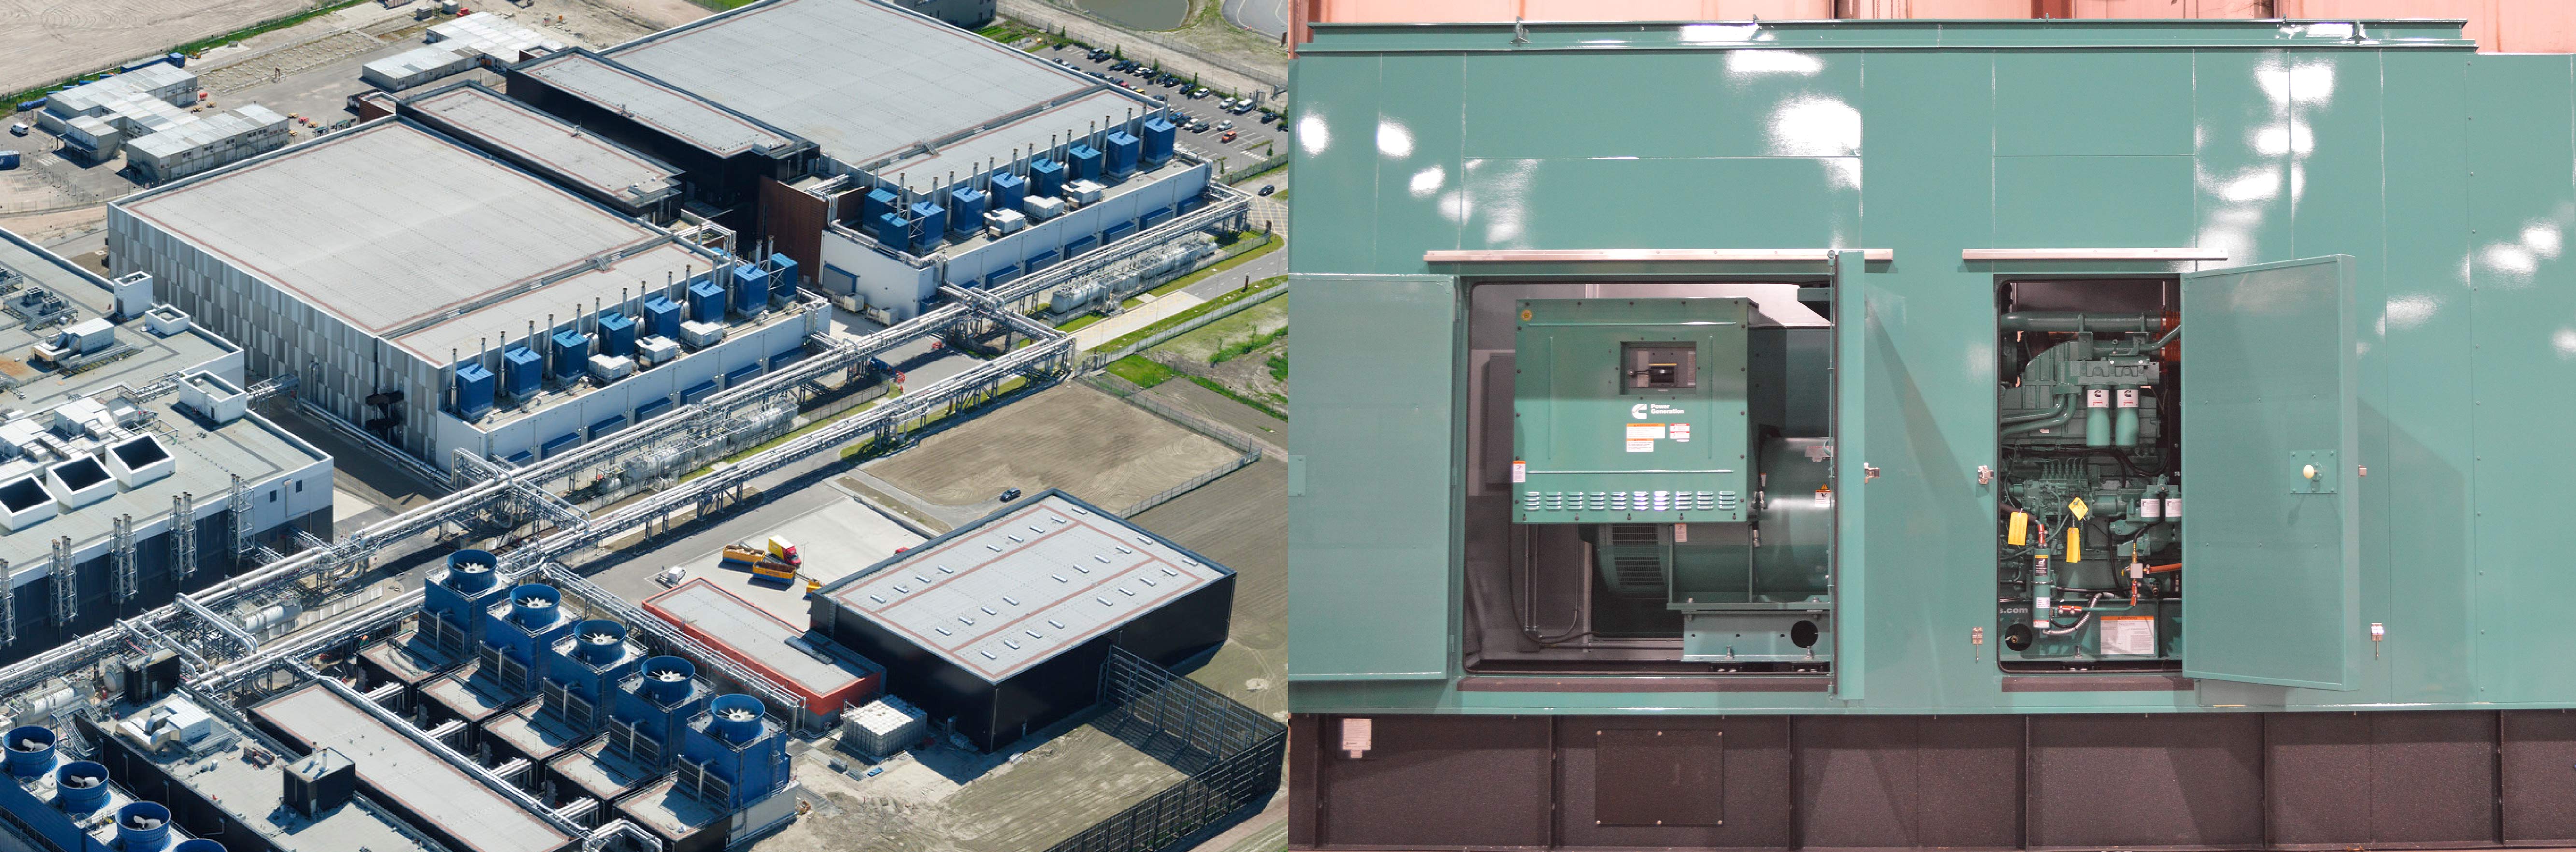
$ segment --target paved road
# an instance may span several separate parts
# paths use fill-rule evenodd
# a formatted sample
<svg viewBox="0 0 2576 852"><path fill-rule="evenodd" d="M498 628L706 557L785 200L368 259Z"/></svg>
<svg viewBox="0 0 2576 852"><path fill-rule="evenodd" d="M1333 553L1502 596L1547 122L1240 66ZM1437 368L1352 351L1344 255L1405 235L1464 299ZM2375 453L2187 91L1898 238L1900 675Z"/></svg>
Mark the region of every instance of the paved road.
<svg viewBox="0 0 2576 852"><path fill-rule="evenodd" d="M1222 12L1228 21L1242 28L1276 38L1282 38L1290 25L1289 0L1224 0Z"/></svg>

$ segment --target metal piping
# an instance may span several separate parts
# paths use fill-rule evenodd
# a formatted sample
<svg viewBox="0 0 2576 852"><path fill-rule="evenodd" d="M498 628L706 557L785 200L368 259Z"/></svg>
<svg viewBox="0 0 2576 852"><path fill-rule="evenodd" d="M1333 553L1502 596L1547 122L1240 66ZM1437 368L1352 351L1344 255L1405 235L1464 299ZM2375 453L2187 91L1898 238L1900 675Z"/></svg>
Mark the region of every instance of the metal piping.
<svg viewBox="0 0 2576 852"><path fill-rule="evenodd" d="M1999 326L2003 331L2129 333L2154 333L2162 327L2162 315L2140 312L2128 313L2056 312L2009 312L1999 317Z"/></svg>
<svg viewBox="0 0 2576 852"><path fill-rule="evenodd" d="M2060 396L2058 407L2046 416L2012 425L2006 426L1999 432L1999 437L2007 437L2061 426L2070 421L2076 409L2071 396Z"/></svg>

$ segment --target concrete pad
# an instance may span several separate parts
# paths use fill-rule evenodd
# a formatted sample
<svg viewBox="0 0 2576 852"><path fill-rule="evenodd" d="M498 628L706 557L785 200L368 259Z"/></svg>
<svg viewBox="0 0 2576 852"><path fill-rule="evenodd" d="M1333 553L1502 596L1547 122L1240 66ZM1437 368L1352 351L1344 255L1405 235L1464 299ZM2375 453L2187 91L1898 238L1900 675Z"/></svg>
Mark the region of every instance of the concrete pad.
<svg viewBox="0 0 2576 852"><path fill-rule="evenodd" d="M894 550L918 544L924 539L854 500L838 499L793 516L761 519L740 541L755 548L764 547L769 536L784 536L797 544L805 562L801 573L826 584L893 555ZM705 578L792 625L805 628L810 622L810 607L801 584L782 589L768 582L753 582L750 572L720 566L721 541L691 540L639 555L632 563L651 573L673 565L685 568L689 577ZM657 586L649 586L643 597L664 590Z"/></svg>
<svg viewBox="0 0 2576 852"><path fill-rule="evenodd" d="M1159 297L1120 314L1076 331L1075 336L1081 349L1088 350L1163 320L1204 302L1201 297L1189 294L1186 289Z"/></svg>

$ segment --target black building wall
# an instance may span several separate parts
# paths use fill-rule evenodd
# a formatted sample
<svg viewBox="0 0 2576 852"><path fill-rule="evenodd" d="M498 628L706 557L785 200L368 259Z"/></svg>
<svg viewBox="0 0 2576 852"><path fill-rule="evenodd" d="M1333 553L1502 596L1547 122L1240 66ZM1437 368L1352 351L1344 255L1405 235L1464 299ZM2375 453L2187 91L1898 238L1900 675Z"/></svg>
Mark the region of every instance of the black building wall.
<svg viewBox="0 0 2576 852"><path fill-rule="evenodd" d="M764 177L789 182L802 173L815 153L811 148L789 159L779 160L752 151L723 158L640 122L570 94L512 68L504 72L504 95L682 170L687 176L687 197L730 211L717 222L736 231L745 247L765 234L757 218L760 179Z"/></svg>
<svg viewBox="0 0 2576 852"><path fill-rule="evenodd" d="M169 602L179 591L193 592L220 582L235 574L229 513L218 511L196 522L197 566L183 586L172 578L170 568L171 538L165 533L138 540L136 558L138 589L136 596L119 604L114 598L112 558L108 553L75 564L73 574L79 600L76 619L67 627L53 622L53 579L49 576L12 589L16 629L13 640L0 649L0 664L12 663ZM290 536L300 528L328 541L331 537L330 510L324 509L257 533L255 540L267 542ZM43 539L45 528L39 525L21 534Z"/></svg>
<svg viewBox="0 0 2576 852"><path fill-rule="evenodd" d="M1101 670L1111 647L1119 647L1169 669L1225 642L1236 576L1228 574L1098 637L1063 652L995 685L869 620L832 598L817 596L815 620L832 639L886 666L886 692L922 707L935 720L953 719L957 731L984 752L995 750L1093 705L1097 701Z"/></svg>

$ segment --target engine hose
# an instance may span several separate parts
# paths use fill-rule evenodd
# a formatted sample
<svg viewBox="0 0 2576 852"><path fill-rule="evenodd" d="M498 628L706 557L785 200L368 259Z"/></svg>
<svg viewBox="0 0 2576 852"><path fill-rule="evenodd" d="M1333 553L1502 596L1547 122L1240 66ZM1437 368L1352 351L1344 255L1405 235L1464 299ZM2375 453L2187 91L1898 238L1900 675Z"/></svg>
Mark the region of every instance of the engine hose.
<svg viewBox="0 0 2576 852"><path fill-rule="evenodd" d="M2049 416L2039 419L2006 426L1999 433L2000 438L2062 426L2072 418L2075 410L2072 397L2061 397L2060 406L2051 412Z"/></svg>
<svg viewBox="0 0 2576 852"><path fill-rule="evenodd" d="M2084 613L2075 624L2062 628L2048 628L2041 631L2044 635L2055 636L2061 636L2071 634L2085 627L2090 621L2094 614L2093 610L2104 597L2108 596L2110 592L2096 592L2088 602Z"/></svg>
<svg viewBox="0 0 2576 852"><path fill-rule="evenodd" d="M2055 409L2001 417L1999 422L2004 425L2011 425L2045 419L2063 414L2071 409L2073 401L2072 396L2061 396Z"/></svg>

